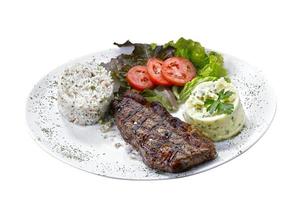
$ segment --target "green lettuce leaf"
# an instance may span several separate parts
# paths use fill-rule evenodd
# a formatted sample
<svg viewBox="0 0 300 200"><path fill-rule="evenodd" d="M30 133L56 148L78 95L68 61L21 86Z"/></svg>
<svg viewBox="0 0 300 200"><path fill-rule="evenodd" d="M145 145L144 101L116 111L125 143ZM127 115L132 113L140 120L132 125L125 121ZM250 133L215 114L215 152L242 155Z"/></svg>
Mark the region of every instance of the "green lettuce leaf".
<svg viewBox="0 0 300 200"><path fill-rule="evenodd" d="M213 81L218 79L215 77L202 77L198 76L196 77L192 80L184 85L184 86L179 95L179 99L181 103L182 102L186 101L195 87L199 84L203 82L209 81Z"/></svg>
<svg viewBox="0 0 300 200"><path fill-rule="evenodd" d="M216 77L218 78L227 76L227 70L223 67L224 63L222 55L212 51L213 52L209 52L208 57L209 62L199 71L198 70L198 75L201 77L210 77L208 76Z"/></svg>
<svg viewBox="0 0 300 200"><path fill-rule="evenodd" d="M198 70L203 68L208 62L208 56L206 55L205 48L201 46L202 45L198 42L188 39L180 38L175 42L171 41L164 46L171 46L175 48L176 49L175 54L176 56L183 57L191 61Z"/></svg>
<svg viewBox="0 0 300 200"><path fill-rule="evenodd" d="M171 88L172 92L178 101L180 98L180 91L181 91L183 87L176 86L172 86Z"/></svg>
<svg viewBox="0 0 300 200"><path fill-rule="evenodd" d="M190 95L193 89L199 84L203 82L216 80L221 77L226 77L226 79L230 81L226 76L227 76L227 71L224 67L223 65L224 63L222 55L212 51L208 53L208 62L202 69L198 71L198 76L194 78L194 79L187 83L186 83L179 96L180 97L180 101L186 101L187 99Z"/></svg>
<svg viewBox="0 0 300 200"><path fill-rule="evenodd" d="M176 99L176 98L170 89L171 88L160 86L159 86L152 90L148 89L145 90L140 94L145 97L147 101L152 102L158 102L162 104L167 110L171 112L174 111L178 110L178 105Z"/></svg>

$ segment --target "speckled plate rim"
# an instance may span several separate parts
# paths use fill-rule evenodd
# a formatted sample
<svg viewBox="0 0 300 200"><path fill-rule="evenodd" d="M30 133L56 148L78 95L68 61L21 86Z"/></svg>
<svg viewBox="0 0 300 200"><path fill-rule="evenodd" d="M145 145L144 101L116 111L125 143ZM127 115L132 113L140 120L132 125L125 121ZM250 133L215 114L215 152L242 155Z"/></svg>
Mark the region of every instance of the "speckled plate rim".
<svg viewBox="0 0 300 200"><path fill-rule="evenodd" d="M29 120L27 116L27 108L29 103L29 99L30 95L37 85L39 85L47 75L52 73L59 69L62 66L68 63L71 63L79 60L83 60L87 59L100 52L112 51L118 51L117 47L108 49L92 53L79 57L70 60L62 65L60 65L54 69L49 72L41 78L39 80L30 91L29 95L27 95L25 106L25 116L28 129L27 130L28 133L38 146L50 155L60 161L70 166L83 171L100 176L104 177L118 180L141 181L151 181L168 180L186 177L199 174L215 168L231 161L240 156L246 152L256 144L266 133L269 129L273 122L277 111L277 97L275 92L273 88L269 84L266 78L265 80L266 84L272 97L273 102L274 106L272 110L271 116L272 116L268 124L265 128L256 139L255 141L248 145L244 145L240 150L241 153L231 157L231 158L221 162L213 163L210 167L194 173L188 174L184 176L172 177L165 177L154 179L148 179L128 178L116 177L95 173L79 167L80 166L76 166L68 160L58 156L41 143L37 142L34 133L29 124ZM262 70L255 66L230 54L221 52L223 54L229 56L234 59L239 60L251 66L251 68L261 72L260 73L264 78L266 77Z"/></svg>

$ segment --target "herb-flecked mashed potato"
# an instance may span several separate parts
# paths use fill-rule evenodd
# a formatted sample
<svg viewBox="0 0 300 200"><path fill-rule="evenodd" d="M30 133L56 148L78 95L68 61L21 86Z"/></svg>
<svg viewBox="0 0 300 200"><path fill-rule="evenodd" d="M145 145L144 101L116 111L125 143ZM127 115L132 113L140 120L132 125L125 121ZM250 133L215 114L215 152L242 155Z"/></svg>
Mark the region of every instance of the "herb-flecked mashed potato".
<svg viewBox="0 0 300 200"><path fill-rule="evenodd" d="M184 117L187 122L194 125L201 130L203 130L205 135L215 141L225 140L234 136L240 132L245 122L245 116L243 108L239 98L238 92L235 88L232 83L227 82L223 77L215 81L209 81L201 83L194 89L185 104L185 110Z"/></svg>

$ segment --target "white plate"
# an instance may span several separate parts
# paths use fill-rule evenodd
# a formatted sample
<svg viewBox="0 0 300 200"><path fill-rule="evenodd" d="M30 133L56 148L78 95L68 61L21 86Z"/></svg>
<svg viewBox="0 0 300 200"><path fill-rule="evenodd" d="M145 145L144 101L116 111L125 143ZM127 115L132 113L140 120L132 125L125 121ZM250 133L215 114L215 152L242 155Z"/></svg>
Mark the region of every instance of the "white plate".
<svg viewBox="0 0 300 200"><path fill-rule="evenodd" d="M98 125L85 127L78 126L66 121L60 114L57 107L57 82L58 78L65 67L73 63L95 63L106 62L118 55L124 50L116 49L113 49L97 53L75 60L57 68L38 82L32 91L28 100L26 110L27 121L32 133L33 138L42 148L55 157L64 162L73 166L91 173L114 178L126 179L145 180L165 179L182 177L199 173L211 169L224 163L240 155L257 142L263 135L270 125L275 114L276 106L275 97L260 70L238 59L228 55L224 55L225 67L229 70L229 75L239 92L241 99L247 118L245 127L239 135L229 140L216 143L218 157L214 160L198 166L186 172L173 174L157 172L147 167L141 160L138 154L129 147L122 139L116 126L110 132L104 133L101 132Z"/></svg>

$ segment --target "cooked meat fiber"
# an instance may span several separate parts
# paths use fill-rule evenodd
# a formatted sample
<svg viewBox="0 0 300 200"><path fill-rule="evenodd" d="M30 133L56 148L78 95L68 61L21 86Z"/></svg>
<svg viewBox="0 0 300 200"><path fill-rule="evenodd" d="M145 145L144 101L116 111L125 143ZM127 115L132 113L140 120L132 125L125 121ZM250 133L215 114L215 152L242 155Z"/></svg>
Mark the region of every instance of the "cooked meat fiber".
<svg viewBox="0 0 300 200"><path fill-rule="evenodd" d="M201 163L214 159L216 156L216 152L214 144L211 140L200 134L198 130L194 128L190 125L170 115L167 110L158 103L149 103L140 95L131 91L127 91L121 100L115 100L113 103L113 107L117 126L124 140L133 146L141 155L145 164L154 169L167 172L181 172Z"/></svg>

